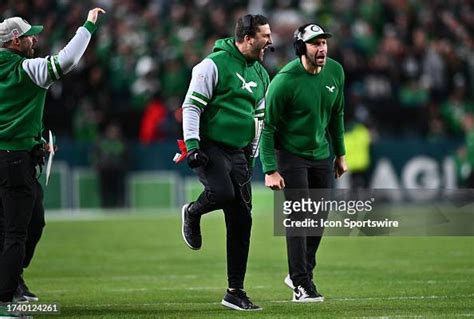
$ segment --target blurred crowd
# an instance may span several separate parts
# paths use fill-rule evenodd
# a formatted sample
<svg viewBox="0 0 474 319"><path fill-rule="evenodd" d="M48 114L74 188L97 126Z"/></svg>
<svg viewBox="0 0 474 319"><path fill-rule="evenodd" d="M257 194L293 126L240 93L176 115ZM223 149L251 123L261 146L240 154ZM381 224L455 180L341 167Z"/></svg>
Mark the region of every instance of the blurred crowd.
<svg viewBox="0 0 474 319"><path fill-rule="evenodd" d="M380 136L420 136L432 139L447 136L463 138L473 132L474 96L474 8L471 0L249 0L245 1L225 0L98 0L94 1L52 0L7 0L0 3L1 17L20 16L35 24L43 24L45 28L39 39L36 52L41 56L58 52L85 20L88 9L99 5L107 11L88 51L75 72L68 74L68 80L53 85L48 97L45 113L46 126L61 135L67 135L78 141L94 141L102 129L112 122L119 124L126 138L147 143L180 137L181 115L180 106L187 89L192 67L210 52L216 39L232 35L236 18L247 13L262 13L270 19L275 49L274 53L267 52L265 64L271 75L295 56L292 47L293 32L299 25L315 20L335 35L330 41L329 55L343 64L346 74L346 115L348 122L354 121L363 122Z"/></svg>

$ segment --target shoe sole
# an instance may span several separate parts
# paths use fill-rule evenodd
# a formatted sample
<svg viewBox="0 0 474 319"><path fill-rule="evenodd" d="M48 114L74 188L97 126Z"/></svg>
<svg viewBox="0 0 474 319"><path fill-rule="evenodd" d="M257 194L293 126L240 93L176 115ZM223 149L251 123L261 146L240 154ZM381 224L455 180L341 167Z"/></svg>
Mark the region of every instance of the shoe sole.
<svg viewBox="0 0 474 319"><path fill-rule="evenodd" d="M25 299L30 302L35 302L39 301L39 298L38 297L34 297L24 296Z"/></svg>
<svg viewBox="0 0 474 319"><path fill-rule="evenodd" d="M237 306L231 303L224 300L222 300L221 303L224 306L234 310L243 311L260 311L264 309L260 307L256 309L244 309Z"/></svg>
<svg viewBox="0 0 474 319"><path fill-rule="evenodd" d="M293 296L292 302L301 303L311 303L324 302L324 297L311 298L297 299Z"/></svg>
<svg viewBox="0 0 474 319"><path fill-rule="evenodd" d="M195 247L193 246L188 242L184 233L185 215L187 207L190 205L188 204L186 204L182 206L182 230L182 236L184 241L189 248L193 250L198 250L201 248L199 247Z"/></svg>

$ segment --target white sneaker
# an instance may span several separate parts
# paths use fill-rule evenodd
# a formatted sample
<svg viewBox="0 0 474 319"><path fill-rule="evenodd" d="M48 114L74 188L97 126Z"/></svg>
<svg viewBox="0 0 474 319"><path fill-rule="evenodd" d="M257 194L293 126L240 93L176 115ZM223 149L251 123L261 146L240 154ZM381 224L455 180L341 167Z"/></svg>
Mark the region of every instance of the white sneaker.
<svg viewBox="0 0 474 319"><path fill-rule="evenodd" d="M285 277L284 282L291 290L294 290L295 288L295 286L294 286L289 274Z"/></svg>

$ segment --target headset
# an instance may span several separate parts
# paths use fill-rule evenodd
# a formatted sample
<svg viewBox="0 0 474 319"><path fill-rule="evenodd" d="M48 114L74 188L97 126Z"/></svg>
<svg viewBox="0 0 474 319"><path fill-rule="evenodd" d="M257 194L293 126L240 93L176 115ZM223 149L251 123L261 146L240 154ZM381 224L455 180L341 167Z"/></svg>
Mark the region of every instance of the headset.
<svg viewBox="0 0 474 319"><path fill-rule="evenodd" d="M312 24L313 23L309 23L299 27L295 32L294 35L294 40L293 45L295 52L296 56L301 56L306 54L306 46L305 42L302 39L305 32L306 27Z"/></svg>
<svg viewBox="0 0 474 319"><path fill-rule="evenodd" d="M242 19L242 25L244 37L246 35L252 36L254 35L253 32L254 16L250 14L246 14Z"/></svg>

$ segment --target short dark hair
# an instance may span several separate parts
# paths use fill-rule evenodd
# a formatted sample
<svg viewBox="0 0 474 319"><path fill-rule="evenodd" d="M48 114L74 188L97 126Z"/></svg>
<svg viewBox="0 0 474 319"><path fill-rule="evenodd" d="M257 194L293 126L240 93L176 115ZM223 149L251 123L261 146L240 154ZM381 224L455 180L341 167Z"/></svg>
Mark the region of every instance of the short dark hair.
<svg viewBox="0 0 474 319"><path fill-rule="evenodd" d="M235 38L236 42L243 42L245 35L253 37L255 36L258 30L259 26L269 24L268 19L264 16L259 14L255 15L247 14L247 15L240 17L237 22L235 29Z"/></svg>

